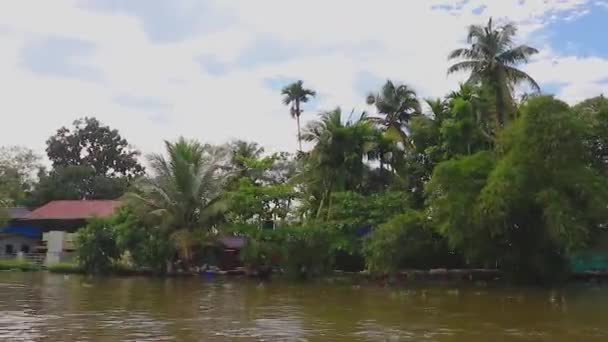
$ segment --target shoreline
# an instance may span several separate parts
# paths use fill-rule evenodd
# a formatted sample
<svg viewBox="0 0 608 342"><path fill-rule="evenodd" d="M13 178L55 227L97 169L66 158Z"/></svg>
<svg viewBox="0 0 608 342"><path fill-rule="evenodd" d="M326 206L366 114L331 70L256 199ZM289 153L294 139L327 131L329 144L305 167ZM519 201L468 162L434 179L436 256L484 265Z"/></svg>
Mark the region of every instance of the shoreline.
<svg viewBox="0 0 608 342"><path fill-rule="evenodd" d="M193 278L197 277L233 279L237 280L252 279L271 282L274 280L278 281L289 280L299 282L349 283L353 285L370 285L401 286L409 284L426 283L436 283L440 284L457 283L482 284L517 284L506 279L499 269L443 269L421 270L405 270L390 275L374 274L365 271L359 272L348 272L336 270L330 273L298 281L290 278L284 274L278 272L268 276L260 276L253 274L249 274L243 269L224 271L220 270L212 271L188 272L180 271L162 274L150 270L138 269L119 268L105 273L93 274L87 273L75 265L55 265L59 267L1 269L0 272L44 272L67 275L74 274L85 275L97 277L138 277L161 278ZM601 283L608 280L608 270L603 271L586 271L571 274L562 281L549 282L545 285L554 285L566 283Z"/></svg>

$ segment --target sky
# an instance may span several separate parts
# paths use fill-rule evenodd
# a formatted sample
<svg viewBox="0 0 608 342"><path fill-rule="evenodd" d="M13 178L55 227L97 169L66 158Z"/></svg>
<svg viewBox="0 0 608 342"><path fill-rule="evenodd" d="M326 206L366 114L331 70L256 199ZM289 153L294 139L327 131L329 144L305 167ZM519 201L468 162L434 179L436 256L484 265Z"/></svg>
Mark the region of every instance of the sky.
<svg viewBox="0 0 608 342"><path fill-rule="evenodd" d="M174 140L181 136L218 144L234 139L256 141L271 151L296 151L296 124L281 101L280 91L283 86L300 78L319 95L304 108L303 121L315 119L320 111L340 107L345 111L370 109L365 104L365 94L378 89L388 79L409 84L422 98L443 96L456 87L467 75L447 76L447 54L453 49L463 46L468 24L485 24L490 16L501 22L512 21L519 26L518 41L538 48L541 52L523 69L539 82L543 90L571 103L608 92L608 0L309 0L305 1L277 0L5 0L0 6L0 145L22 145L44 154L45 142L60 126L68 126L79 117L92 116L118 130L134 147L145 153L162 152L164 140Z"/></svg>

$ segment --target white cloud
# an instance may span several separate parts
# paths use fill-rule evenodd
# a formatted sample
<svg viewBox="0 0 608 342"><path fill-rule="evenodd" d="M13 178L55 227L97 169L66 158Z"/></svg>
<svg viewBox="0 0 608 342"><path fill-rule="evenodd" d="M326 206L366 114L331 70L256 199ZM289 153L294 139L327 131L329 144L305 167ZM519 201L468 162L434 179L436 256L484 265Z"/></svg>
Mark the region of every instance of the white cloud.
<svg viewBox="0 0 608 342"><path fill-rule="evenodd" d="M388 77L409 83L423 96L440 96L456 85L459 79L446 76L446 53L461 43L467 25L484 22L490 15L519 22L522 39L544 42L536 32L555 18L582 15L590 1L580 0L485 0L456 1L440 0L399 1L387 0L373 2L337 0L332 1L310 0L296 7L293 2L281 0L211 0L208 5L231 14L237 21L225 30L198 33L176 42L156 42L147 35L143 21L137 16L87 10L76 0L37 1L22 0L3 3L0 9L0 73L3 77L0 110L4 119L0 145L21 144L43 151L45 141L56 129L80 116L91 115L120 130L127 139L145 152L161 151L163 139L173 139L181 135L217 143L236 138L255 140L273 149L296 150L296 126L282 104L278 92L265 86L264 79L278 77L301 78L321 94L319 106L328 109L341 104L347 111L354 107L364 108L363 98L353 86L358 74L365 73L383 79ZM82 63L100 70L103 76L101 82L37 75L22 66L21 51L31 41L46 37L77 39L95 44L94 52ZM527 68L538 81L565 84L559 95L570 101L604 90L608 60L560 56L549 49ZM264 37L271 37L274 45L264 54L282 56L271 63L252 63L250 67L238 66L244 59L262 58L254 55L242 55ZM148 106L120 105L117 96L135 99L153 99L153 103L167 104L152 112ZM216 74L205 71L198 62L199 56L211 56L227 70ZM306 113L307 120L315 117Z"/></svg>

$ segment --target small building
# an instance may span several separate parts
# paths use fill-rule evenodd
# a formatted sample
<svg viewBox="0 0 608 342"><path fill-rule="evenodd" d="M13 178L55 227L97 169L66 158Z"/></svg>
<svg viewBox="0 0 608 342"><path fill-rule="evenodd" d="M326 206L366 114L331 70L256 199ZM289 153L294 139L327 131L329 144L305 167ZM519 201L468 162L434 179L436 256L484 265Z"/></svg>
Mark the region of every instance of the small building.
<svg viewBox="0 0 608 342"><path fill-rule="evenodd" d="M86 225L88 219L96 217L102 218L111 216L122 203L114 200L59 200L52 201L34 210L25 218L21 222L38 226L42 228L44 232L53 231L62 231L72 233L78 229Z"/></svg>
<svg viewBox="0 0 608 342"><path fill-rule="evenodd" d="M46 264L60 262L71 258L74 250L74 239L76 231L87 224L87 220L96 217L102 218L111 216L121 204L119 201L109 200L59 200L50 202L30 212L23 208L13 210L9 226L0 230L0 253L8 251L15 254L20 251L27 251L27 253L46 253Z"/></svg>
<svg viewBox="0 0 608 342"><path fill-rule="evenodd" d="M218 239L219 254L218 257L218 267L223 270L232 270L244 266L240 256L241 251L245 247L246 243L246 237L230 236L225 236Z"/></svg>
<svg viewBox="0 0 608 342"><path fill-rule="evenodd" d="M20 221L26 218L31 213L27 208L21 207L16 207L14 208L5 208L9 218L8 224L4 227L0 228L0 256L15 256L19 253L29 254L35 252L36 248L40 245L42 234L41 228L30 225L23 225Z"/></svg>

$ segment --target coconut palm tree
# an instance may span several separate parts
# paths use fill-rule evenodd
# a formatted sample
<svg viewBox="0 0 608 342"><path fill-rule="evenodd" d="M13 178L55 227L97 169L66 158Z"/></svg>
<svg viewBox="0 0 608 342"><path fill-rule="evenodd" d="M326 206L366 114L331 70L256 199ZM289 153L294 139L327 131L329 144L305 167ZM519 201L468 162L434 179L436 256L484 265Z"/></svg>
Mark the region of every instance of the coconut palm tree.
<svg viewBox="0 0 608 342"><path fill-rule="evenodd" d="M133 205L143 206L145 211L152 216L158 218L159 226L169 230L177 247L181 252L183 261L190 261L192 247L197 243L196 235L209 231L212 227L212 218L225 209L221 199L224 181L227 177L227 173L222 170L220 161L227 158L223 150L204 145L196 141L181 138L175 142L165 142L167 158L161 154L153 154L148 156L150 169L155 176L142 179L135 183L134 191L126 195Z"/></svg>
<svg viewBox="0 0 608 342"><path fill-rule="evenodd" d="M514 41L517 31L516 27L510 23L496 27L491 18L486 26L473 25L469 27L467 41L470 47L457 49L451 52L448 57L451 60L460 60L448 69L448 74L464 71L471 72L467 83L474 84L481 84L489 87L494 91L496 110L496 120L498 127L503 126L508 118L508 112L513 102L511 93L516 85L520 83L528 83L535 91L540 92L540 87L531 76L516 67L520 64L528 62L529 58L539 50L526 45L515 45Z"/></svg>
<svg viewBox="0 0 608 342"><path fill-rule="evenodd" d="M299 150L302 151L302 143L300 123L300 117L303 111L300 104L308 102L310 98L316 96L316 91L309 89L303 87L303 80L298 80L298 81L288 85L282 89L283 103L290 106L290 112L291 116L297 120Z"/></svg>
<svg viewBox="0 0 608 342"><path fill-rule="evenodd" d="M364 114L354 120L349 119L343 123L340 107L334 110L321 113L319 120L310 122L305 129L302 137L305 141L315 143L312 151L307 154L304 175L306 181L318 198L317 217L327 204L328 217L331 210L331 192L336 191L342 191L355 190L361 185L365 168L364 159L370 151L377 132Z"/></svg>
<svg viewBox="0 0 608 342"><path fill-rule="evenodd" d="M406 132L408 124L412 116L421 113L421 106L414 90L403 84L395 84L388 79L378 94L370 93L367 97L367 103L376 107L378 113L384 117L368 117L368 120L383 128L383 130L390 138L398 138L406 147L410 143Z"/></svg>

